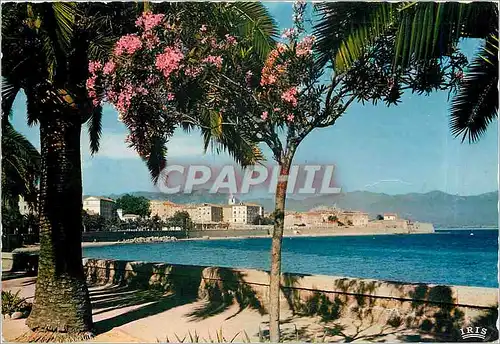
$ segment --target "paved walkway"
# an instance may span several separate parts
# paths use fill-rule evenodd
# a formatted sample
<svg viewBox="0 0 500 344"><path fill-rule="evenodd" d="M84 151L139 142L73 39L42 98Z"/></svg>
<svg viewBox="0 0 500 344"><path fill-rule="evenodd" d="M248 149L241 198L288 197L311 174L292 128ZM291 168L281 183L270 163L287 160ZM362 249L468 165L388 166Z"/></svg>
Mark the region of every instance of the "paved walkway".
<svg viewBox="0 0 500 344"><path fill-rule="evenodd" d="M101 342L179 342L185 338L185 342L191 342L189 332L193 336L198 335L201 341L209 342L213 340L217 343L217 332L222 330L222 336L228 341L242 342L246 341L259 342L259 337L267 335L267 326L268 316L259 314L256 310L248 309L241 310L235 305L227 307L210 305L206 301L185 299L153 290L140 290L111 285L109 286L90 287L90 291L93 308L93 319L98 333L94 341ZM283 323L282 330L284 339L290 341L313 341L315 337L317 341L346 341L346 333L358 334L359 340L364 341L370 339L374 341L408 341L415 333L383 329L377 325L361 326L361 331L354 326L352 320L329 325L320 322L318 318L293 316L290 311L283 309L282 314ZM2 281L2 290L20 291L20 296L33 300L36 277L19 277ZM3 338L8 341L12 341L26 331L25 319L3 321ZM343 335L333 333L341 327ZM425 339L417 336L413 340ZM325 338L325 333L330 333Z"/></svg>

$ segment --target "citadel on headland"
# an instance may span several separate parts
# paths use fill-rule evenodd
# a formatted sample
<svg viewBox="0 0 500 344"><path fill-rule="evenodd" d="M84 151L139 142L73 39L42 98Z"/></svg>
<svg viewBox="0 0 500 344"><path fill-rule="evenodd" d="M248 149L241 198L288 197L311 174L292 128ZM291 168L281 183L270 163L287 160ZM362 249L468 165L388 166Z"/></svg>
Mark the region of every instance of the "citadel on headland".
<svg viewBox="0 0 500 344"><path fill-rule="evenodd" d="M321 206L304 212L290 211L285 212L285 235L324 235L361 234L420 233L433 233L434 229L432 224L415 222L402 218L393 213L378 214L375 218L370 218L369 214L361 211L339 209L334 207ZM149 218L155 218L166 222L179 213L187 213L192 224L191 231L229 231L236 236L243 231L248 235L261 235L269 234L272 230L273 214L265 212L263 207L258 204L241 202L231 195L228 200L227 204L204 203L200 204L179 204L166 200L149 200L149 205L151 213ZM133 214L125 214L119 209L114 213L109 210L115 208L114 200L108 198L92 196L85 198L83 202L85 211L89 214L100 215L106 218L116 216L123 221L135 220L140 216ZM163 227L163 231L180 230L183 228Z"/></svg>

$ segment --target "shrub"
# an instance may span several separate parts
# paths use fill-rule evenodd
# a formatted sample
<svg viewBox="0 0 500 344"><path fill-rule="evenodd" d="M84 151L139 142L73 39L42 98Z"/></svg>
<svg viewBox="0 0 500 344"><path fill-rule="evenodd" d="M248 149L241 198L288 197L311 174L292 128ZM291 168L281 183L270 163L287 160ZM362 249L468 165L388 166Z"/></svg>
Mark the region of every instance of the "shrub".
<svg viewBox="0 0 500 344"><path fill-rule="evenodd" d="M10 315L15 312L29 313L31 310L32 304L28 302L23 298L22 299L19 295L20 290L13 294L11 291L2 291L2 314L6 314Z"/></svg>

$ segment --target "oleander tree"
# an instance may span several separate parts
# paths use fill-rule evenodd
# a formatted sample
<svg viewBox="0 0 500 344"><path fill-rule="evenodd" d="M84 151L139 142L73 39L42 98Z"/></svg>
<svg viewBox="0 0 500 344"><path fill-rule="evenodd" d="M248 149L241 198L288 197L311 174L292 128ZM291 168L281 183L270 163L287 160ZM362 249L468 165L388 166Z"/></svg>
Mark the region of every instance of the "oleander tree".
<svg viewBox="0 0 500 344"><path fill-rule="evenodd" d="M149 13L140 18L141 27L138 32L119 38L114 55L107 61L93 61L87 87L97 107L101 101L111 102L119 111L119 117L130 130L129 143L150 160L150 147L163 144L173 133L164 129L187 123L193 123L204 129L205 142L224 147L229 143L223 133L237 132L248 150L257 151L256 155L261 157L259 148L266 144L272 152L272 157L280 167L275 199L274 228L272 235L269 312L271 341L279 342L279 302L281 267L281 248L284 225L284 214L289 172L296 151L300 144L313 130L334 125L354 101L378 103L382 101L389 105L397 104L404 90L411 89L420 93L428 93L437 88L455 86L460 80L459 76L466 59L454 50L450 53L446 62L438 61L433 64L415 64L410 69L392 68L393 45L390 37L380 40L345 71L335 71L335 63L329 63L330 69L318 68L315 52L316 37L307 34L304 27L305 2L296 2L294 6L294 27L283 31L284 41L276 45L261 63L247 41L205 25L190 30L160 15ZM245 165L253 162L239 160Z"/></svg>
<svg viewBox="0 0 500 344"><path fill-rule="evenodd" d="M225 34L240 34L249 39L256 54L266 54L272 45L275 24L260 3L168 3L148 4L130 2L100 3L80 3L62 2L30 3L2 3L2 115L5 120L18 93L22 91L26 95L28 124L39 124L41 141L40 214L40 242L39 267L33 308L26 322L31 331L18 340L39 341L69 341L86 339L92 336L93 326L90 300L82 264L81 242L82 222L82 190L80 140L83 124L87 124L92 152L98 152L101 133L102 108L94 104L87 91L89 75L97 67L88 60L107 59L113 52L117 38L136 30L136 25L146 27L151 22L135 20L145 7L158 10L171 19L172 23L187 32L192 21L203 19ZM140 151L145 160L154 177L167 152L158 140L154 145L141 145ZM255 152L238 137L223 133L227 146L236 155ZM131 49L134 43L121 41L118 45L125 49ZM197 101L186 94L186 106ZM121 97L126 105L128 95L125 91ZM162 127L170 133L172 128ZM186 122L186 128L194 125ZM155 153L147 153L149 148Z"/></svg>

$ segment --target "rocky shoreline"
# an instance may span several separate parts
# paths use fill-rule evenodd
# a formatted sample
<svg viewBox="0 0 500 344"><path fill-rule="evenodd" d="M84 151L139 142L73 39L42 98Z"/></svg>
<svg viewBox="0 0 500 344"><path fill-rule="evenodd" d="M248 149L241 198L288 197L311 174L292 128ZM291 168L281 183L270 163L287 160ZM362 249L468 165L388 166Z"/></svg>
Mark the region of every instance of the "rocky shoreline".
<svg viewBox="0 0 500 344"><path fill-rule="evenodd" d="M140 237L128 239L125 239L115 242L119 244L124 243L156 243L167 242L176 241L180 240L174 237L164 236L157 236L155 237Z"/></svg>

